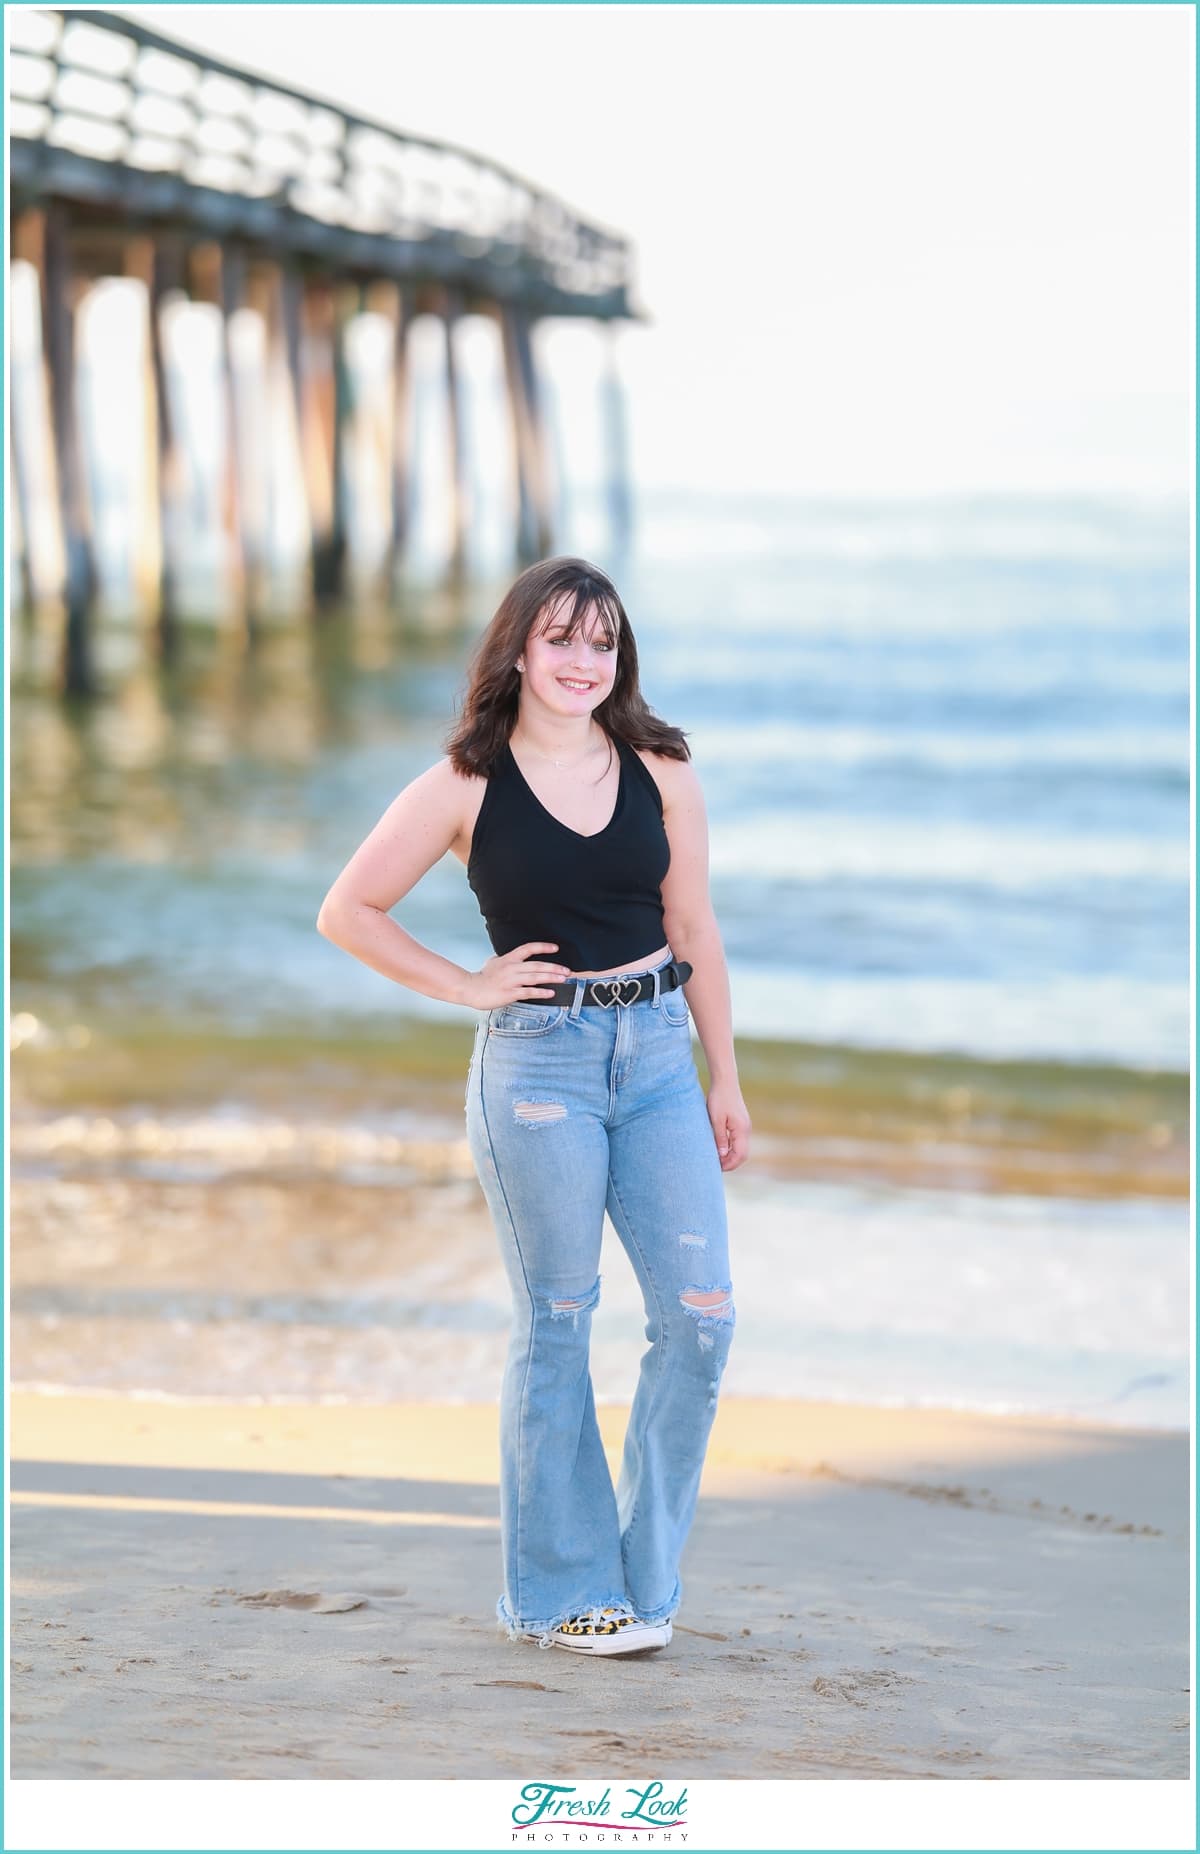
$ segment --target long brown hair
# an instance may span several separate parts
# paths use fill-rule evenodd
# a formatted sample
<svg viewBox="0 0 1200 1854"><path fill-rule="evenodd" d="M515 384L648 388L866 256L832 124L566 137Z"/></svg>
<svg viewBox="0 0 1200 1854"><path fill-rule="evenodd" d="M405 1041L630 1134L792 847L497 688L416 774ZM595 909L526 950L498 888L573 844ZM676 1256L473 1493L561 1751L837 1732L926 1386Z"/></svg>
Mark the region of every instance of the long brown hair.
<svg viewBox="0 0 1200 1854"><path fill-rule="evenodd" d="M509 589L471 655L460 717L442 744L458 772L488 777L515 724L518 712L520 677L515 665L536 622L549 605L555 607L554 622L573 638L588 610L594 607L607 639L616 651L616 671L612 691L593 713L606 732L640 748L685 761L691 758L684 731L655 716L640 692L636 642L620 597L608 576L583 559L561 555L526 568Z"/></svg>

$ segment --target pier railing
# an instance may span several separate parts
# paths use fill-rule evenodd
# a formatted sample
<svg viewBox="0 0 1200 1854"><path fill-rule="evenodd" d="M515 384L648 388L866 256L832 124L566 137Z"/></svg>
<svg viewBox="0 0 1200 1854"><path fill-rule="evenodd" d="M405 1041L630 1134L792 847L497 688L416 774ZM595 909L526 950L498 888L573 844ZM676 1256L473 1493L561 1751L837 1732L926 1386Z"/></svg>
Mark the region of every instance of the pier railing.
<svg viewBox="0 0 1200 1854"><path fill-rule="evenodd" d="M132 21L102 10L13 9L10 13L10 171L14 206L57 197L101 218L109 214L238 240L342 272L447 283L539 315L630 316L631 254L627 240L593 225L501 165L462 148L385 127L295 89L181 47Z"/></svg>

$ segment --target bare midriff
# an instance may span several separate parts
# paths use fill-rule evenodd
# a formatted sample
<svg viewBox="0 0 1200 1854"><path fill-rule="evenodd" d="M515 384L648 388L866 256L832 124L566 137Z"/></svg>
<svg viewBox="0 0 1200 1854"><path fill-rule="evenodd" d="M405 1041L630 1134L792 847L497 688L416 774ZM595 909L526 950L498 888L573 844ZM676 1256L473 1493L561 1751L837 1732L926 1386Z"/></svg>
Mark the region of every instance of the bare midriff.
<svg viewBox="0 0 1200 1854"><path fill-rule="evenodd" d="M625 962L620 965L601 970L572 970L571 977L592 978L610 977L632 972L640 971L649 966L655 965L669 958L671 954L670 945L663 945L658 950L639 959ZM550 960L553 955L545 955Z"/></svg>

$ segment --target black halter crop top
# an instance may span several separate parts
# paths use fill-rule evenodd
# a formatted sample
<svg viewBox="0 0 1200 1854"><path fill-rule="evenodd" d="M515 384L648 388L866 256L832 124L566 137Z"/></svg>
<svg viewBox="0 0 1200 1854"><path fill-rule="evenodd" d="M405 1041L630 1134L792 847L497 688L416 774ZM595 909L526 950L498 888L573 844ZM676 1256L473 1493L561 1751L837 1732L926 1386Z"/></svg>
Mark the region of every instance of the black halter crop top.
<svg viewBox="0 0 1200 1854"><path fill-rule="evenodd" d="M600 832L584 836L559 821L541 804L526 781L506 741L488 781L474 829L466 873L496 953L505 953L528 941L556 942L558 954L536 955L566 964L571 970L605 970L643 957L666 943L661 888L671 860L658 785L633 747L610 735L620 760L618 792L613 816Z"/></svg>

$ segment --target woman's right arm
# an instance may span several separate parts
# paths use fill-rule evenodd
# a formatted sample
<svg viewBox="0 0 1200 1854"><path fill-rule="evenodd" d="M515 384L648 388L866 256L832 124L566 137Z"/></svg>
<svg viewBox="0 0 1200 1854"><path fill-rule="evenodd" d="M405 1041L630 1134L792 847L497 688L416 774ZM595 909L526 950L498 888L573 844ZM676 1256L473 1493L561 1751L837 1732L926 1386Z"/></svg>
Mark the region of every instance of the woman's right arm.
<svg viewBox="0 0 1200 1854"><path fill-rule="evenodd" d="M524 958L530 950L553 950L534 942L488 962L482 972L470 972L422 945L392 918L389 912L448 851L460 833L464 815L464 785L449 759L442 760L417 777L398 795L332 885L319 910L316 925L321 935L386 977L425 996L479 1008L538 994L530 979L546 986L565 974L567 968Z"/></svg>

